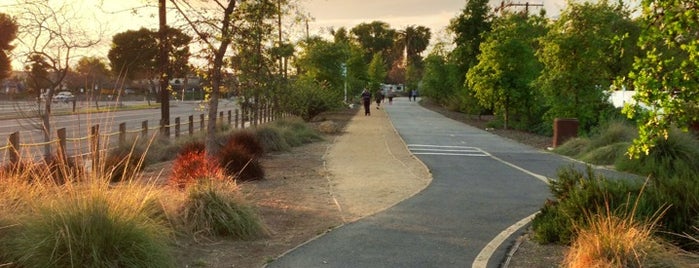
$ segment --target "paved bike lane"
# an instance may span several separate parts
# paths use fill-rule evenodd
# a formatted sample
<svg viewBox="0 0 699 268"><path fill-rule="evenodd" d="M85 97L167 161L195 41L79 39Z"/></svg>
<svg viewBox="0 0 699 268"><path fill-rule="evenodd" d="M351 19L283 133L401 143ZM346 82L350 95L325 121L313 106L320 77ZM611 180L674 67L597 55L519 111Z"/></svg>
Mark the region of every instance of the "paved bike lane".
<svg viewBox="0 0 699 268"><path fill-rule="evenodd" d="M433 176L432 183L418 194L384 211L338 228L293 250L266 266L269 267L498 267L505 258L508 249L522 229L514 228L515 233L502 233L537 211L549 195L545 177L553 177L557 169L571 163L567 159L523 145L444 117L405 99L396 99L392 105L383 107L388 113L394 126L412 153L418 157L430 170ZM500 236L503 240L493 245L492 241Z"/></svg>

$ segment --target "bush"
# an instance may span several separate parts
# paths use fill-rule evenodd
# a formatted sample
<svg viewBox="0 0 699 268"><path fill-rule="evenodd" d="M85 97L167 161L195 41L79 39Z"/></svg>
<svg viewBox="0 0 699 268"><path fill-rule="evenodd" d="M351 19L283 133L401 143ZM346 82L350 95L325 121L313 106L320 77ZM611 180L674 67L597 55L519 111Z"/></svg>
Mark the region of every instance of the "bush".
<svg viewBox="0 0 699 268"><path fill-rule="evenodd" d="M221 179L222 173L221 168L216 159L211 158L206 154L204 144L199 142L192 142L183 146L182 150L173 162L172 172L168 180L168 184L179 189L184 189L194 184L201 179Z"/></svg>
<svg viewBox="0 0 699 268"><path fill-rule="evenodd" d="M51 182L60 185L70 181L77 181L84 173L84 168L76 161L71 159L64 161L55 156L51 156L44 159L36 161L24 160L17 163L9 163L0 168L0 178L6 178L10 177L28 182L39 183Z"/></svg>
<svg viewBox="0 0 699 268"><path fill-rule="evenodd" d="M576 157L580 155L586 151L589 146L590 142L589 138L577 137L569 140L554 149L554 152L563 155L572 157Z"/></svg>
<svg viewBox="0 0 699 268"><path fill-rule="evenodd" d="M187 232L191 234L202 235L206 237L220 236L224 236L242 239L254 238L266 234L267 231L259 218L251 207L244 204L241 198L238 197L238 190L234 183L230 182L220 181L202 180L193 187L189 188L189 193L181 212L181 217L183 225Z"/></svg>
<svg viewBox="0 0 699 268"><path fill-rule="evenodd" d="M157 202L153 200L154 194L141 190L148 188L143 186L111 189L107 184L97 186L91 185L71 189L64 188L54 196L48 196L40 200L35 200L36 211L23 216L19 224L8 229L5 237L0 241L3 254L19 267L174 267L168 243L171 231L155 216L163 214Z"/></svg>
<svg viewBox="0 0 699 268"><path fill-rule="evenodd" d="M653 212L666 207L665 215L660 220L660 228L664 237L669 240L674 242L683 248L695 250L699 249L699 241L694 241L686 235L699 235L695 227L699 225L699 198L696 193L699 193L699 177L693 176L687 177L677 176L666 178L653 179L645 193L643 201L640 206L638 214L650 216Z"/></svg>
<svg viewBox="0 0 699 268"><path fill-rule="evenodd" d="M678 254L679 250L671 250L672 247L661 242L652 236L656 225L657 216L646 221L639 221L635 219L633 211L620 216L607 210L605 214L592 214L587 216L588 225L577 230L577 235L565 257L564 263L565 267L689 267L690 263L684 263Z"/></svg>
<svg viewBox="0 0 699 268"><path fill-rule="evenodd" d="M118 182L131 179L144 167L144 161L146 152L138 146L121 145L109 151L103 162L99 164L102 168L104 174L108 174L111 182Z"/></svg>
<svg viewBox="0 0 699 268"><path fill-rule="evenodd" d="M699 169L699 140L691 134L677 130L671 130L667 139L660 138L654 147L650 150L648 155L642 155L636 159L631 159L627 157L620 159L615 165L616 169L646 176L650 176L654 178L670 178L675 176L688 177L696 177Z"/></svg>
<svg viewBox="0 0 699 268"><path fill-rule="evenodd" d="M548 200L546 205L532 222L534 233L534 238L541 243L557 243L568 244L574 233L573 226L586 226L583 215L591 208L601 208L607 203L611 209L625 205L639 193L642 185L638 181L626 180L610 180L600 175L595 174L592 168L588 166L585 173L571 166L558 170L557 180L552 180L549 187L554 196L554 200ZM591 215L599 211L590 211Z"/></svg>
<svg viewBox="0 0 699 268"><path fill-rule="evenodd" d="M626 142L618 142L593 149L583 154L579 158L580 160L590 164L601 165L612 165L618 161L622 158L626 157L626 152L631 144L632 143Z"/></svg>
<svg viewBox="0 0 699 268"><path fill-rule="evenodd" d="M323 112L342 107L343 105L342 101L343 97L338 90L334 90L316 82L311 78L307 77L303 77L295 81L294 85L289 89L284 102L282 104L283 110L299 116L307 121Z"/></svg>
<svg viewBox="0 0 699 268"><path fill-rule="evenodd" d="M229 135L223 147L229 149L234 147L241 151L250 155L254 157L262 157L265 151L263 146L255 133L251 131L247 130L240 130L234 132Z"/></svg>
<svg viewBox="0 0 699 268"><path fill-rule="evenodd" d="M271 126L262 126L256 130L256 134L265 151L271 152L280 151L288 151L291 147L286 140L279 129Z"/></svg>
<svg viewBox="0 0 699 268"><path fill-rule="evenodd" d="M240 181L246 181L264 179L264 171L260 163L258 158L250 154L233 143L228 143L232 146L225 146L221 148L217 155L217 158L226 175L231 176Z"/></svg>

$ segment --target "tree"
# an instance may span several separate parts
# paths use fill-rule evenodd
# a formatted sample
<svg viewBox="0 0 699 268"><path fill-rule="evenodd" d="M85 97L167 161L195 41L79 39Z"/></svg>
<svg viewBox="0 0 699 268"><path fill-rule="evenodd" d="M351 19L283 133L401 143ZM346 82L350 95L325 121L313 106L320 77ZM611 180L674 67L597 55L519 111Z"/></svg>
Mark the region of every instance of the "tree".
<svg viewBox="0 0 699 268"><path fill-rule="evenodd" d="M369 23L362 23L352 28L350 31L355 41L364 49L365 61L369 62L376 53L381 53L385 56L393 55L392 47L393 48L396 35L396 31L390 28L390 27L386 22L376 21ZM388 62L393 62L394 58L391 58Z"/></svg>
<svg viewBox="0 0 699 268"><path fill-rule="evenodd" d="M628 76L629 81L637 92L634 97L639 103L624 109L628 117L637 117L639 129L639 136L633 143L629 150L629 154L634 157L644 154L649 154L657 142L668 137L668 131L672 126L676 126L686 131L689 125L694 124L699 120L699 59L698 55L699 47L699 29L696 0L669 1L645 0L642 3L642 13L641 20L645 25L638 42L643 54L634 61L632 70ZM642 104L648 105L647 109L637 107Z"/></svg>
<svg viewBox="0 0 699 268"><path fill-rule="evenodd" d="M111 72L104 61L97 57L82 57L75 66L73 72L72 87L77 88L84 88L88 93L91 89L100 88L111 80Z"/></svg>
<svg viewBox="0 0 699 268"><path fill-rule="evenodd" d="M454 43L457 45L453 52L456 62L463 74L467 72L469 68L477 63L477 55L480 54L480 44L483 39L483 33L490 31L491 25L491 19L490 8L488 5L489 0L473 0L467 2L465 7L457 17L451 20L447 29L454 34Z"/></svg>
<svg viewBox="0 0 699 268"><path fill-rule="evenodd" d="M0 13L0 81L10 76L12 69L11 60L8 54L15 47L11 43L17 36L18 27L15 21L10 17L4 13Z"/></svg>
<svg viewBox="0 0 699 268"><path fill-rule="evenodd" d="M108 54L111 68L115 75L123 77L130 80L141 79L147 79L151 82L158 77L160 65L159 44L159 32L144 28L137 30L130 30L114 35L112 39L112 44ZM168 27L166 32L168 40L168 68L166 73L168 77L181 77L186 76L189 72L190 43L192 38L178 29Z"/></svg>
<svg viewBox="0 0 699 268"><path fill-rule="evenodd" d="M467 2L465 7L457 17L451 20L448 29L454 36L454 42L456 46L449 56L449 61L457 66L456 77L459 88L454 90L455 94L452 99L456 102L458 109L470 113L482 113L485 108L480 106L474 96L472 91L465 82L465 75L471 67L477 64L477 57L480 53L480 43L482 42L484 33L490 31L491 25L491 10L488 4L488 0L475 0Z"/></svg>
<svg viewBox="0 0 699 268"><path fill-rule="evenodd" d="M18 6L18 24L23 26L18 33L18 39L23 41L27 50L23 53L26 57L25 67L30 65L29 69L43 69L47 72L36 73L38 77L30 77L30 79L43 83L47 83L45 99L50 100L55 92L61 88L69 70L69 65L73 55L77 50L89 48L97 44L101 37L101 32L94 33L94 29L89 31L74 21L80 21L77 14L70 7L68 3L62 3L58 5L53 5L47 1L29 1ZM40 119L39 128L43 131L44 141L51 141L51 101L45 101L42 108L37 109ZM44 151L45 156L51 156L51 144L46 144ZM38 90L36 94L42 94Z"/></svg>
<svg viewBox="0 0 699 268"><path fill-rule="evenodd" d="M621 60L620 46L614 44L618 36L625 36L629 31L629 13L620 6L611 5L605 1L596 4L586 3L570 3L566 9L541 41L541 48L537 53L538 58L544 65L544 70L536 82L542 91L547 101L549 108L544 117L546 121L552 123L554 118L577 118L582 132L587 132L600 121L599 115L613 108L607 100L606 92L617 75L614 70L619 69L618 64Z"/></svg>
<svg viewBox="0 0 699 268"><path fill-rule="evenodd" d="M345 63L348 57L348 51L341 44L326 41L319 37L311 37L302 43L302 48L303 52L298 57L296 63L302 71L301 75L312 77L315 81L327 83L332 90L339 91L343 89L344 83L342 72L342 64Z"/></svg>
<svg viewBox="0 0 699 268"><path fill-rule="evenodd" d="M418 83L422 77L422 56L420 55L427 47L430 43L430 39L432 35L429 28L422 26L417 26L411 25L400 31L398 31L396 42L397 50L402 52L400 58L394 62L390 73L397 71L393 69L399 69L402 73L402 79L391 79L398 83L404 83L409 88L417 88Z"/></svg>
<svg viewBox="0 0 699 268"><path fill-rule="evenodd" d="M381 83L383 83L386 77L387 73L385 66L384 59L381 53L376 53L372 58L367 71L368 75L369 83L368 88L373 94L377 94L381 89Z"/></svg>
<svg viewBox="0 0 699 268"><path fill-rule="evenodd" d="M206 136L206 150L208 155L214 155L217 150L218 146L215 135L218 107L218 103L220 96L223 79L223 72L224 60L229 47L233 40L233 35L235 31L234 16L238 1L231 0L226 4L214 0L216 8L209 10L203 10L192 8L186 12L176 1L172 1L174 6L187 22L198 37L204 48L203 50L206 58L209 62L208 70L206 72L206 76L210 81L210 88L208 118ZM215 19L211 16L221 16ZM211 15L208 11L212 12L216 15Z"/></svg>
<svg viewBox="0 0 699 268"><path fill-rule="evenodd" d="M535 40L545 33L545 17L530 17L525 14L506 13L501 17L495 19L492 30L486 34L485 40L481 44L478 64L471 68L467 74L467 84L472 88L479 103L485 107L493 107L496 114L501 115L504 123L504 128L507 129L511 120L518 122L523 126L535 126L538 115L536 109L542 106L537 101L539 94L531 84L539 75L541 67L535 55Z"/></svg>

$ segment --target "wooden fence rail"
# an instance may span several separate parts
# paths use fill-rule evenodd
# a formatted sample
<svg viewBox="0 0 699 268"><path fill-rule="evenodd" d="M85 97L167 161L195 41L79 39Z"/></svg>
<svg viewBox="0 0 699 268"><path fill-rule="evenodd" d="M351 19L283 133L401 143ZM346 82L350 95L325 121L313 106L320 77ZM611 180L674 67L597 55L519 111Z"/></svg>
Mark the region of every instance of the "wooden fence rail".
<svg viewBox="0 0 699 268"><path fill-rule="evenodd" d="M106 149L101 147L101 142L107 141L113 136L118 136L118 143L123 144L127 141L128 135L139 135L143 137L148 137L149 133L165 135L169 138L173 137L169 130L174 128L174 137L178 138L182 136L182 131L183 127L180 117L175 117L174 124L166 125L160 124L156 127L150 128L147 120L141 122L141 128L128 130L126 122L118 123L118 132L110 133L100 133L100 124L91 125L88 137L68 138L66 134L66 128L57 129L57 138L48 142L34 143L21 143L19 131L9 134L8 143L5 147L0 147L0 151L5 151L9 157L9 162L14 164L20 162L22 158L22 149L49 145L56 147L56 157L62 161L68 161L69 158L74 158L82 156L87 156L94 163L98 163L101 151ZM245 128L246 122L251 126L256 126L260 124L276 120L283 114L272 112L271 106L266 106L254 111L246 110L240 111L236 108L234 112L229 109L224 117L224 111L220 111L217 119L219 124L224 124L231 125L235 128ZM194 120L194 115L188 115L186 125L187 135L191 136L195 134L195 124L199 123L199 131L206 131L206 118L205 114L200 114L198 122ZM87 153L69 155L67 148L68 142L81 144L86 141L89 149ZM158 129L158 132L151 132Z"/></svg>

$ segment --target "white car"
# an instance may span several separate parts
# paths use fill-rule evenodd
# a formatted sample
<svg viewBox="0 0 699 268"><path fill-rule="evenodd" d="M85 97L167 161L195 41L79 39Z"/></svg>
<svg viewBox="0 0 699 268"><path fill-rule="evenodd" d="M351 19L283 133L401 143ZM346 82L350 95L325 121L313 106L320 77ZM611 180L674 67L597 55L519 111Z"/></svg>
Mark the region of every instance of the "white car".
<svg viewBox="0 0 699 268"><path fill-rule="evenodd" d="M54 94L53 99L52 97L53 102L69 102L74 100L75 98L75 97L71 92L65 91L60 91L62 92L58 92L55 96Z"/></svg>

